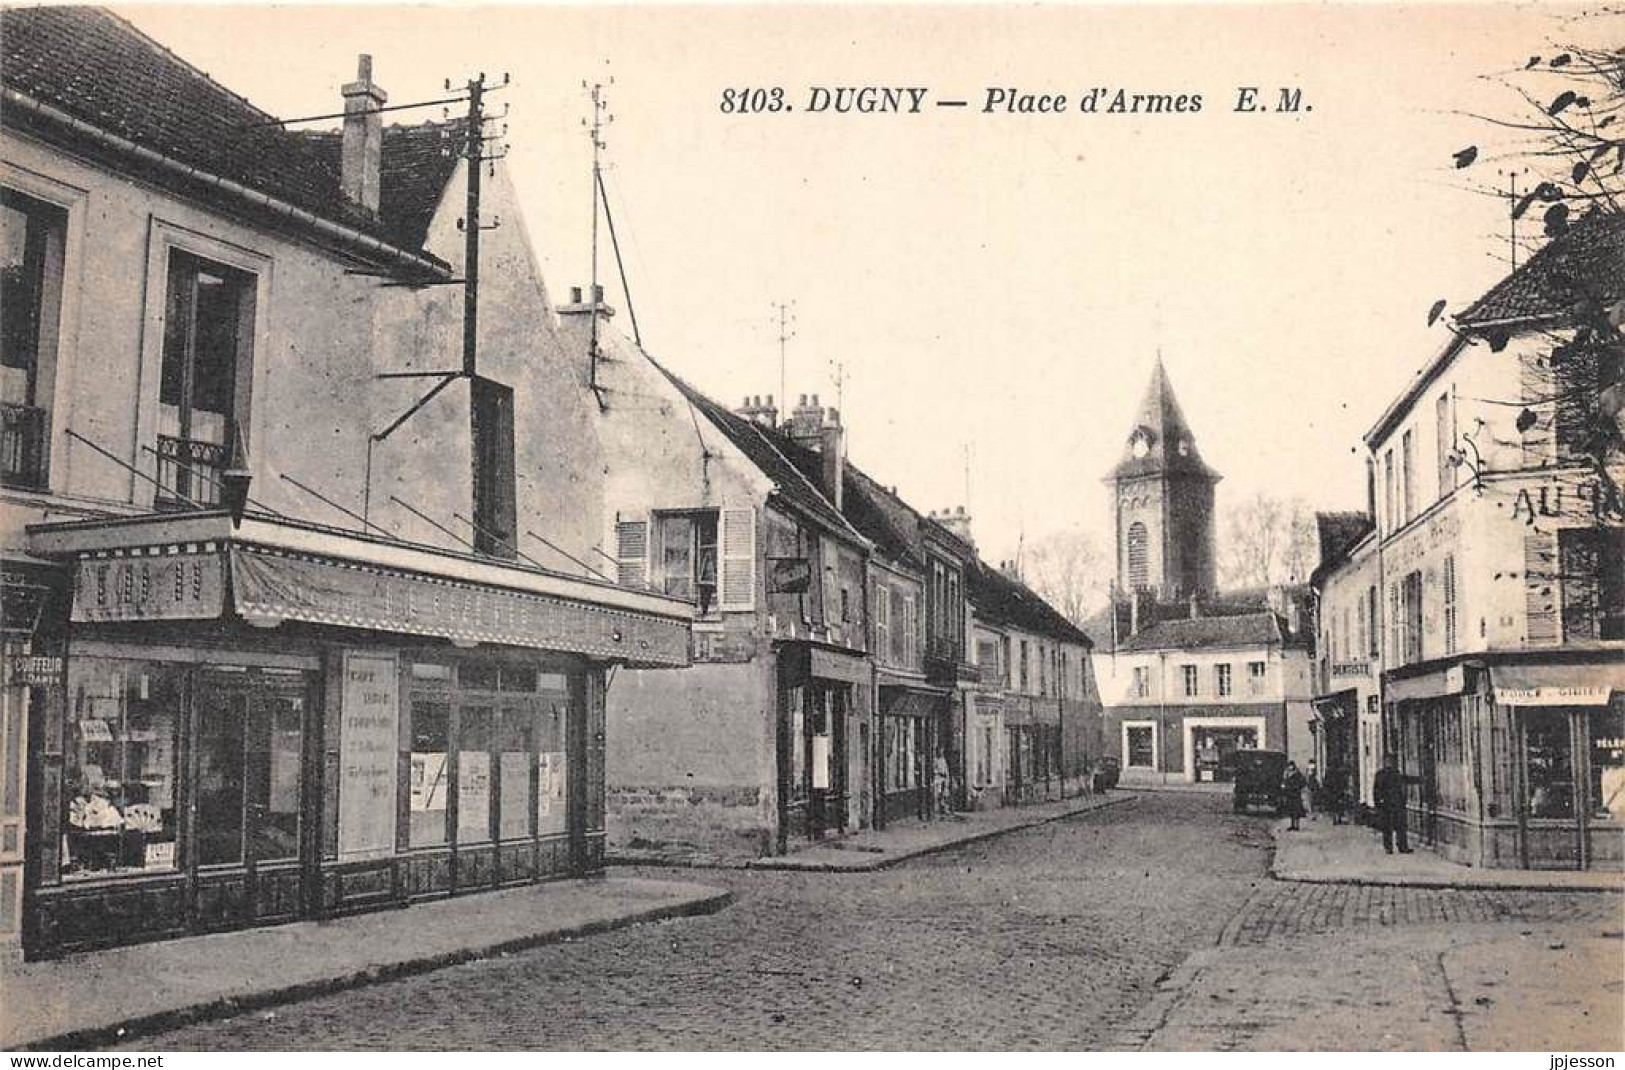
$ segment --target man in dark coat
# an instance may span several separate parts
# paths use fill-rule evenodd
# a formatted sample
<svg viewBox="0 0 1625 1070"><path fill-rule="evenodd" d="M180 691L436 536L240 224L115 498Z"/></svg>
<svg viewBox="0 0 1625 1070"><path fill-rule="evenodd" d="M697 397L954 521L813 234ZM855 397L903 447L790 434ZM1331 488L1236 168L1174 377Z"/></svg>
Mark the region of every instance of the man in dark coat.
<svg viewBox="0 0 1625 1070"><path fill-rule="evenodd" d="M1289 830L1296 831L1300 828L1299 823L1305 812L1303 794L1306 784L1304 777L1294 762L1289 761L1285 768L1279 794L1279 811L1290 819Z"/></svg>
<svg viewBox="0 0 1625 1070"><path fill-rule="evenodd" d="M1385 851L1390 854L1394 852L1394 842L1397 837L1399 853L1412 853L1408 841L1405 788L1406 778L1399 770L1394 755L1385 755L1384 764L1375 777L1373 787L1374 800Z"/></svg>

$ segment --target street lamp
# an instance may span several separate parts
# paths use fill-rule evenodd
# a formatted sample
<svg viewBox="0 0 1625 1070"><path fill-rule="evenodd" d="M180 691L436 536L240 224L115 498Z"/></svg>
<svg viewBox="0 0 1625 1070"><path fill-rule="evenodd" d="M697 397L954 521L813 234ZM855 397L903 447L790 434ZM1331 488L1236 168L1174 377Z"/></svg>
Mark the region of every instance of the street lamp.
<svg viewBox="0 0 1625 1070"><path fill-rule="evenodd" d="M240 527L247 506L249 489L252 479L240 428L236 428L234 435L233 451L227 468L221 473L220 480L222 502L228 511L234 529Z"/></svg>

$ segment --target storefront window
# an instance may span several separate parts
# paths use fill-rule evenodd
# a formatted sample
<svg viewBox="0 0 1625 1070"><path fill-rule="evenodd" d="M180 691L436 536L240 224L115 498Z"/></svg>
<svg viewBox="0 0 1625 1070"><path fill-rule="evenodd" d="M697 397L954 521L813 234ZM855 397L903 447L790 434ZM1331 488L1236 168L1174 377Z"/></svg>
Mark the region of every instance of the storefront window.
<svg viewBox="0 0 1625 1070"><path fill-rule="evenodd" d="M302 730L305 701L303 694L271 693L264 695L263 713L251 717L247 761L248 812L254 816L251 834L252 858L261 861L298 858Z"/></svg>
<svg viewBox="0 0 1625 1070"><path fill-rule="evenodd" d="M1526 746L1529 796L1527 802L1529 815L1538 818L1568 818L1574 815L1573 784L1568 713L1564 711L1531 711L1526 712Z"/></svg>
<svg viewBox="0 0 1625 1070"><path fill-rule="evenodd" d="M1127 751L1127 764L1133 768L1151 768L1154 761L1153 729L1149 726L1131 726L1126 729Z"/></svg>
<svg viewBox="0 0 1625 1070"><path fill-rule="evenodd" d="M457 839L461 845L489 841L491 810L491 757L490 752L493 712L489 706L462 706L459 712L458 795Z"/></svg>
<svg viewBox="0 0 1625 1070"><path fill-rule="evenodd" d="M200 693L197 706L198 750L196 791L197 807L197 848L199 865L241 863L243 838L244 730L247 721L248 692L241 688L220 690L211 688Z"/></svg>
<svg viewBox="0 0 1625 1070"><path fill-rule="evenodd" d="M538 747L538 830L541 835L561 834L568 831L567 731L570 703L567 678L563 675L543 674L540 679L542 706Z"/></svg>
<svg viewBox="0 0 1625 1070"><path fill-rule="evenodd" d="M410 758L409 843L413 847L442 845L448 841L447 819L448 773L446 762L449 745L450 704L447 700L414 697L412 704L412 747Z"/></svg>
<svg viewBox="0 0 1625 1070"><path fill-rule="evenodd" d="M1593 709L1590 713L1590 802L1594 816L1625 822L1625 705L1616 702L1608 707Z"/></svg>
<svg viewBox="0 0 1625 1070"><path fill-rule="evenodd" d="M65 739L63 803L65 807L63 873L69 879L140 871L173 870L177 863L176 754L185 669L147 662L76 658L70 662L69 693L71 697Z"/></svg>
<svg viewBox="0 0 1625 1070"><path fill-rule="evenodd" d="M790 688L786 693L789 717L790 782L790 801L805 800L807 796L806 778L807 774L807 758L804 741L805 721L804 703L806 692L804 688Z"/></svg>
<svg viewBox="0 0 1625 1070"><path fill-rule="evenodd" d="M509 839L530 836L530 815L531 765L534 707L528 704L507 706L502 711L498 740L500 781L499 830L502 838Z"/></svg>

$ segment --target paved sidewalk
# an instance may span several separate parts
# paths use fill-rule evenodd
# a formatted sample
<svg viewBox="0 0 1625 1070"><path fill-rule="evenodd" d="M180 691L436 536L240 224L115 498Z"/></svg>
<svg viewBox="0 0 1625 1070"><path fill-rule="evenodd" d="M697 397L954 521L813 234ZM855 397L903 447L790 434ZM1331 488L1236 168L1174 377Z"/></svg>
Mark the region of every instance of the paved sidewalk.
<svg viewBox="0 0 1625 1070"><path fill-rule="evenodd" d="M1625 1045L1621 1019L1620 938L1595 927L1521 928L1498 925L1396 930L1352 940L1345 932L1298 937L1267 946L1214 948L1197 952L1170 975L1122 1038L1122 1046L1142 1050L1500 1051L1509 1050L1614 1051Z"/></svg>
<svg viewBox="0 0 1625 1070"><path fill-rule="evenodd" d="M1277 879L1315 883L1354 883L1419 887L1498 888L1616 891L1625 889L1625 871L1524 870L1471 867L1446 860L1428 848L1413 841L1413 853L1386 855L1378 831L1356 824L1335 825L1324 815L1316 820L1302 819L1299 832L1288 831L1285 819L1277 822L1274 828L1276 849L1271 872Z"/></svg>
<svg viewBox="0 0 1625 1070"><path fill-rule="evenodd" d="M897 823L883 830L871 830L805 848L786 855L751 860L746 866L755 869L837 872L865 872L881 869L909 859L1025 828L1040 825L1130 801L1133 797L1116 791L1045 803L958 814L946 819Z"/></svg>
<svg viewBox="0 0 1625 1070"><path fill-rule="evenodd" d="M731 892L697 884L625 878L601 878L557 882L459 897L322 922L306 922L164 941L0 968L0 1050L30 1047L85 1048L206 1018L222 1016L539 945L659 919L716 912L732 901Z"/></svg>
<svg viewBox="0 0 1625 1070"><path fill-rule="evenodd" d="M800 846L787 855L750 858L709 854L683 843L650 850L611 847L608 861L613 865L670 866L693 868L781 870L835 872L868 872L894 865L907 859L1134 800L1132 794L1116 791L1051 802L957 814L945 819L898 822L883 830L871 830Z"/></svg>

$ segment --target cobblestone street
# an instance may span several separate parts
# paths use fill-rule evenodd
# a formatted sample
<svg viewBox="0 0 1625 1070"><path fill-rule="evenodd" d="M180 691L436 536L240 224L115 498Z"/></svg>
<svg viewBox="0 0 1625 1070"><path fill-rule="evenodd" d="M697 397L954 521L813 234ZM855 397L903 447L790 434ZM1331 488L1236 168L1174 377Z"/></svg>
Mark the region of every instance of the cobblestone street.
<svg viewBox="0 0 1625 1070"><path fill-rule="evenodd" d="M652 924L162 1034L142 1046L168 1050L347 1048L1049 1049L1136 1046L1147 1042L1144 1011L1162 995L1157 983L1194 953L1235 952L1345 933L1351 943L1490 926L1514 939L1528 925L1583 927L1593 936L1619 925L1620 897L1606 894L1429 890L1275 883L1266 878L1270 837L1265 819L1233 817L1223 796L1147 794L1127 805L1019 832L868 875L688 870L685 877L731 888L738 902L715 916ZM1249 1046L1268 1038L1211 1022L1151 1045ZM1431 1012L1396 1046L1456 1046L1461 1034L1447 1013Z"/></svg>

